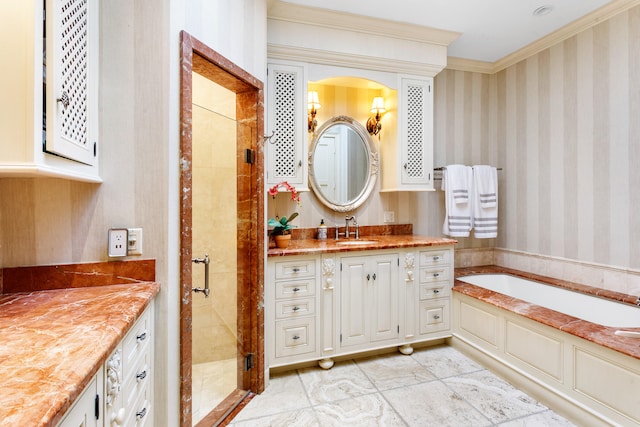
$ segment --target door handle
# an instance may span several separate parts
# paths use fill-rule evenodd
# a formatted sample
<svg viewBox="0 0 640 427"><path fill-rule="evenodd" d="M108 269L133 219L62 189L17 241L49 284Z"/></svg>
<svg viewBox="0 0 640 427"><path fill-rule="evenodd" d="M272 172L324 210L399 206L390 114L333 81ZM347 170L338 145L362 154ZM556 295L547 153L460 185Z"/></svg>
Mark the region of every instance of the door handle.
<svg viewBox="0 0 640 427"><path fill-rule="evenodd" d="M193 258L191 262L198 264L203 263L205 267L205 279L204 288L196 287L192 288L192 291L197 293L201 292L205 294L205 298L209 298L208 297L210 293L209 282L209 269L210 259L207 253L204 258Z"/></svg>

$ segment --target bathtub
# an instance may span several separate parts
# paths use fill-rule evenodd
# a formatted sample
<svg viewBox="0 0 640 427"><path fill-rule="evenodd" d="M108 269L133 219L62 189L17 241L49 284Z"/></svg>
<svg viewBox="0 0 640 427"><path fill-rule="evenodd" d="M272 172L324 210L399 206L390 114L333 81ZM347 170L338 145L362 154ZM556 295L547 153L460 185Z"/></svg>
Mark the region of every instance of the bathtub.
<svg viewBox="0 0 640 427"><path fill-rule="evenodd" d="M603 298L548 285L534 281L507 274L481 274L458 277L457 280L484 288L501 294L506 295L596 324L618 328L640 328L640 308Z"/></svg>
<svg viewBox="0 0 640 427"><path fill-rule="evenodd" d="M456 277L453 293L452 345L469 355L580 426L640 426L640 339L615 334L619 331L640 333L640 307L537 282L522 278L526 273L499 267L456 269Z"/></svg>

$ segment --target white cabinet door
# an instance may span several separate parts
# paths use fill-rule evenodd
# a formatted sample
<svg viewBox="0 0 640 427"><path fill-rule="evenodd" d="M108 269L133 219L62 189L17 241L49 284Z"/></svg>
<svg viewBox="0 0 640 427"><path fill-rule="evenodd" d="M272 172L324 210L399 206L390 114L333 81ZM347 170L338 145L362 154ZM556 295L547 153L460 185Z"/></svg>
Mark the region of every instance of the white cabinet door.
<svg viewBox="0 0 640 427"><path fill-rule="evenodd" d="M398 312L398 254L382 254L369 256L345 257L341 259L340 285L341 289L341 347L349 346L364 345L371 342L388 340L397 338L399 325Z"/></svg>
<svg viewBox="0 0 640 427"><path fill-rule="evenodd" d="M102 415L99 410L99 397L102 386L101 380L103 373L101 368L82 393L76 400L73 406L67 412L62 420L58 423L57 427L97 427L103 425Z"/></svg>
<svg viewBox="0 0 640 427"><path fill-rule="evenodd" d="M0 2L0 13L5 24L0 29L0 37L11 42L0 44L0 54L9 60L3 62L3 77L0 81L0 91L8 101L0 105L0 177L57 177L90 182L100 182L97 135L99 42L98 1L46 0L38 2Z"/></svg>
<svg viewBox="0 0 640 427"><path fill-rule="evenodd" d="M267 98L267 134L276 133L266 146L267 152L266 185L273 185L283 181L298 186L298 190L307 189L307 155L308 149L306 111L306 67L302 65L294 65L275 63L269 63L268 67Z"/></svg>
<svg viewBox="0 0 640 427"><path fill-rule="evenodd" d="M400 117L402 157L401 185L416 185L429 189L433 189L433 80L429 78L420 79L406 78L401 78L400 103Z"/></svg>

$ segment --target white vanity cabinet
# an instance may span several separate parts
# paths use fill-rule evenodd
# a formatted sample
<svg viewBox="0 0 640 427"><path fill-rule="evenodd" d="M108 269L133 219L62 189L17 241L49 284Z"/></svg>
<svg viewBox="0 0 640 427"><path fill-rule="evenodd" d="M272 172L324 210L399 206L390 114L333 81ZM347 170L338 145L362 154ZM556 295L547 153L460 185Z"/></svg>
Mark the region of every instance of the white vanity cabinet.
<svg viewBox="0 0 640 427"><path fill-rule="evenodd" d="M424 246L392 249L362 250L291 256L268 257L265 305L266 350L269 368L318 360L321 367L331 368L334 357L396 346L404 354L411 354L415 343L450 337L450 299L453 282L453 246Z"/></svg>
<svg viewBox="0 0 640 427"><path fill-rule="evenodd" d="M105 416L104 427L136 426L153 425L152 403L153 381L153 372L152 368L153 354L152 336L153 332L152 324L153 314L151 305L141 316L119 344L105 363L104 369L105 375L104 412Z"/></svg>
<svg viewBox="0 0 640 427"><path fill-rule="evenodd" d="M433 79L429 77L420 77L400 75L398 86L398 138L381 145L381 153L383 160L381 182L381 191L429 191L434 189L433 184Z"/></svg>
<svg viewBox="0 0 640 427"><path fill-rule="evenodd" d="M77 2L70 0L1 2L0 15L4 18L1 31L0 51L6 60L3 64L3 77L0 82L0 89L5 100L0 107L0 176L51 176L91 182L101 182L99 175L97 111L98 113L98 1Z"/></svg>
<svg viewBox="0 0 640 427"><path fill-rule="evenodd" d="M102 413L99 406L101 401L103 378L103 370L101 366L99 371L94 376L70 409L66 413L63 419L57 425L57 427L96 427L103 426L103 420Z"/></svg>
<svg viewBox="0 0 640 427"><path fill-rule="evenodd" d="M450 329L451 291L454 277L453 266L453 250L431 250L419 251L418 315L418 322L417 333L418 337L427 337L437 335L445 332L448 336Z"/></svg>
<svg viewBox="0 0 640 427"><path fill-rule="evenodd" d="M393 342L399 335L399 298L398 273L399 257L397 252L381 252L364 256L344 256L340 258L340 307L341 312L340 333L340 348L346 350L365 349L385 341Z"/></svg>
<svg viewBox="0 0 640 427"><path fill-rule="evenodd" d="M268 282L265 299L267 306L266 312L267 336L267 357L270 366L278 366L304 360L312 360L318 357L318 308L317 291L319 279L319 257L311 256L292 256L286 257L270 258L268 264Z"/></svg>
<svg viewBox="0 0 640 427"><path fill-rule="evenodd" d="M266 128L268 135L275 133L265 145L266 151L267 165L265 171L267 185L274 185L283 181L296 186L300 190L307 188L307 155L308 151L307 132L307 88L306 65L300 64L270 62L267 69L267 91L266 102L267 124Z"/></svg>

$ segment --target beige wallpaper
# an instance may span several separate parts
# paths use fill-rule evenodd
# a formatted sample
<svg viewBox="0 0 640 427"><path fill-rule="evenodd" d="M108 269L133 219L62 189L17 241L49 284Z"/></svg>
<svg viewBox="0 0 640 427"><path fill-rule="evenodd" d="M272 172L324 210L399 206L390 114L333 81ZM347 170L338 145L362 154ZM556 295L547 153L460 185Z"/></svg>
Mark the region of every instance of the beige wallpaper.
<svg viewBox="0 0 640 427"><path fill-rule="evenodd" d="M501 184L501 215L502 223L499 246L518 250L629 268L640 268L640 223L637 212L640 207L640 124L640 6L617 16L503 71L496 75L496 141L498 152L498 163L505 167Z"/></svg>

